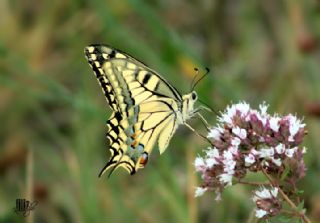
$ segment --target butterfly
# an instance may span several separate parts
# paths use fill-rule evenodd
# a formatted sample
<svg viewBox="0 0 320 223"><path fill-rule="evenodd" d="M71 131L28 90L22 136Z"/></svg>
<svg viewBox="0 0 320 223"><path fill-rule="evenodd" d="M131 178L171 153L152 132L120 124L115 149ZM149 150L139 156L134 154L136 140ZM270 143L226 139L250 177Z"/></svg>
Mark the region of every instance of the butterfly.
<svg viewBox="0 0 320 223"><path fill-rule="evenodd" d="M85 56L101 86L107 101L113 112L107 123L108 130L106 135L110 142L110 147L111 157L101 171L99 177L108 170L111 169L110 176L113 171L119 167L123 167L132 175L147 164L151 151L157 142L160 153L161 154L165 151L168 146L169 142L179 125L183 124L193 130L194 129L185 122L199 112L199 109L195 109L194 105L198 98L197 93L193 90L188 94L182 95L160 75L140 61L121 51L105 45L95 44L85 47Z"/></svg>

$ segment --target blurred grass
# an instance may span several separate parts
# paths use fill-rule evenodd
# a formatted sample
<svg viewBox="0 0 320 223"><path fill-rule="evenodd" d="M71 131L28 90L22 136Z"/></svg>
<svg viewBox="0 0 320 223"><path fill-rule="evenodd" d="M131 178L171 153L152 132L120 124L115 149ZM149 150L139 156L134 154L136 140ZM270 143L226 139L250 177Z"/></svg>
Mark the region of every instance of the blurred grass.
<svg viewBox="0 0 320 223"><path fill-rule="evenodd" d="M320 34L320 4L316 1L279 1L271 0L238 2L232 1L158 1L125 0L121 1L36 1L2 0L0 4L0 116L1 123L0 134L1 143L0 154L0 222L21 222L26 220L13 213L16 198L27 198L26 181L31 178L27 172L26 158L29 151L33 150L33 187L34 199L40 202L32 213L36 222L245 222L249 219L253 204L248 201L250 189L239 186L228 189L223 195L223 201L219 203L213 201L214 196L208 195L195 200L192 193L196 177L192 167L192 159L207 146L183 127L175 134L166 153L160 157L156 148L146 169L131 177L121 170L109 179L96 176L109 157L104 125L110 113L97 82L84 57L83 50L86 45L93 43L105 43L123 50L143 61L160 73L183 93L188 92L195 68L211 67L211 75L197 87L200 98L219 111L229 103L244 100L255 106L265 100L273 113L294 113L305 118L309 132L305 145L309 148L306 160L308 170L307 175L301 183L308 212L315 222L320 221L319 196L319 134L320 130L319 115L310 110L310 106L318 108L320 91L319 61L320 57L318 42ZM205 131L197 121L192 121L192 126ZM207 114L207 118L214 124L215 116Z"/></svg>

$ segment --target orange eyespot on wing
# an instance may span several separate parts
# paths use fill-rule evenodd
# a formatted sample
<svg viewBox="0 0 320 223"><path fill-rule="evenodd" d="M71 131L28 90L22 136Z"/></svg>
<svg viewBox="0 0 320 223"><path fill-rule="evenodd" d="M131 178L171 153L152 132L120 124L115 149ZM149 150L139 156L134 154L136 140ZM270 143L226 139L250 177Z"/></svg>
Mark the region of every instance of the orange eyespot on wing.
<svg viewBox="0 0 320 223"><path fill-rule="evenodd" d="M145 152L140 156L139 160L139 164L142 168L143 167L147 164L148 160L148 156L147 152Z"/></svg>

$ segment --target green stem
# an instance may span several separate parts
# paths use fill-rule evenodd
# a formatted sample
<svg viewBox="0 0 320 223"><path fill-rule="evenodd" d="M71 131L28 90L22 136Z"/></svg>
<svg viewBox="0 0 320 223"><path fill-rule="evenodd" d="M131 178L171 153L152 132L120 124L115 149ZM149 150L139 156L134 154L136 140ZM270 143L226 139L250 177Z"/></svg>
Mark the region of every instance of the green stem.
<svg viewBox="0 0 320 223"><path fill-rule="evenodd" d="M273 186L278 188L279 192L284 199L290 206L291 207L295 210L297 210L297 207L284 192L279 186L265 170L266 169L262 168L261 169L263 173L267 178ZM302 219L305 223L311 223L310 219L303 213L302 212L298 212L298 214Z"/></svg>
<svg viewBox="0 0 320 223"><path fill-rule="evenodd" d="M257 186L270 186L273 185L269 182L254 182L244 181L240 179L239 178L238 183L246 185Z"/></svg>

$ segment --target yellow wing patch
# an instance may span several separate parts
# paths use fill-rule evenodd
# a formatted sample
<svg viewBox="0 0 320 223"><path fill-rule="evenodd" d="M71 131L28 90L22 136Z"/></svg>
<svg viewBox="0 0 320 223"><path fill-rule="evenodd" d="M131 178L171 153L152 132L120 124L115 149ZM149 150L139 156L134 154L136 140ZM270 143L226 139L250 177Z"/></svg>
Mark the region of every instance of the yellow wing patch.
<svg viewBox="0 0 320 223"><path fill-rule="evenodd" d="M182 118L176 116L181 115L182 98L178 91L167 82L159 75L142 63L130 56L120 51L104 45L92 45L85 48L85 55L97 78L102 88L107 101L113 111L111 118L107 122L107 137L110 142L110 149L111 157L98 176L100 176L108 170L111 170L110 173L119 167L125 168L130 174L134 174L138 169L143 168L146 164L153 147L158 142L160 153L163 153L167 147L170 139L178 126L177 120Z"/></svg>

